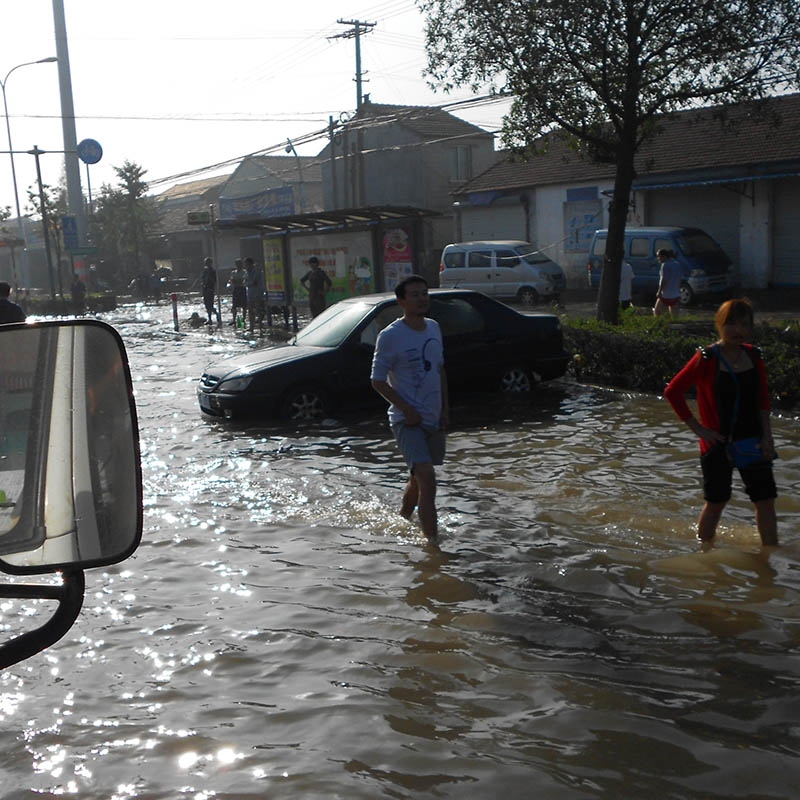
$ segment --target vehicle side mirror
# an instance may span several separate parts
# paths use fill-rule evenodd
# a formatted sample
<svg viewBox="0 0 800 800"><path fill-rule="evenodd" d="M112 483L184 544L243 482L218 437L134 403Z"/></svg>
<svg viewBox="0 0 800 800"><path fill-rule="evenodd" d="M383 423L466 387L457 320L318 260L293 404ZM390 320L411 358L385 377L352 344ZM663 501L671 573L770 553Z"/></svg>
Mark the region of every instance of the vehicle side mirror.
<svg viewBox="0 0 800 800"><path fill-rule="evenodd" d="M137 420L127 359L121 338L111 326L93 319L0 326L0 570L18 575L77 570L116 563L130 556L140 542L142 529L142 487Z"/></svg>

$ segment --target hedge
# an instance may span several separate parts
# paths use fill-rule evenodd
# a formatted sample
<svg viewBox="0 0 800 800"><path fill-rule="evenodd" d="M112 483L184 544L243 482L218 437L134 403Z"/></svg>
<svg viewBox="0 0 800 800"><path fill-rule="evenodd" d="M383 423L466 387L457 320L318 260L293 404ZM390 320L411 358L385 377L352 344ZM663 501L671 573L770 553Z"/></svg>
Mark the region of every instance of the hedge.
<svg viewBox="0 0 800 800"><path fill-rule="evenodd" d="M577 378L598 384L644 392L661 394L666 384L683 366L697 349L718 340L718 336L711 320L684 319L673 322L666 316L656 317L623 312L618 325L612 325L592 319L575 319L566 317L562 319L566 349L574 354L573 366ZM758 323L754 328L752 342L762 349L767 368L771 394L776 407L793 410L800 409L800 325L797 320L780 323Z"/></svg>

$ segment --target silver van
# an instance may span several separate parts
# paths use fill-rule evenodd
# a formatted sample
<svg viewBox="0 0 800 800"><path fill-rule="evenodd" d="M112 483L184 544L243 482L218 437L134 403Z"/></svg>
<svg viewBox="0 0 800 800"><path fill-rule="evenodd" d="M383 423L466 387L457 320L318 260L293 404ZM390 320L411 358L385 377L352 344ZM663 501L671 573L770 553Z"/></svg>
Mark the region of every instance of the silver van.
<svg viewBox="0 0 800 800"><path fill-rule="evenodd" d="M545 299L556 299L567 283L561 267L528 242L516 240L491 240L447 244L443 249L440 265L440 286L448 288L460 288L480 291L501 300L514 299L528 306Z"/></svg>

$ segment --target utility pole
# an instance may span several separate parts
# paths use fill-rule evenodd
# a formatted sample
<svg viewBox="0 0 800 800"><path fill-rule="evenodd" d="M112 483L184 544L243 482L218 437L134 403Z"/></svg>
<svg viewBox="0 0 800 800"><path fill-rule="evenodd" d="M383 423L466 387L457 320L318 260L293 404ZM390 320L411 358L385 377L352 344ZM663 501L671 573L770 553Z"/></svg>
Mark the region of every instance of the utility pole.
<svg viewBox="0 0 800 800"><path fill-rule="evenodd" d="M363 101L362 87L363 75L361 67L361 57L360 38L362 34L368 33L375 27L376 23L370 23L357 20L347 21L339 18L336 23L352 26L349 30L329 38L333 39L338 38L355 38L356 48L356 72L357 102L356 107L357 113L360 109Z"/></svg>
<svg viewBox="0 0 800 800"><path fill-rule="evenodd" d="M349 20L338 19L337 23L351 26L349 30L328 38L355 38L356 50L356 75L355 79L357 92L356 117L360 113L363 103L363 96L362 85L364 77L361 66L361 35L368 33L374 28L376 23L365 22L358 20ZM365 182L363 155L363 130L359 124L356 128L356 139L357 143L355 147L354 158L356 169L352 171L350 177L353 187L354 205L359 206L364 205L365 189ZM346 173L344 177L346 182Z"/></svg>
<svg viewBox="0 0 800 800"><path fill-rule="evenodd" d="M65 16L63 0L52 0L61 101L65 169L67 188L67 200L69 213L77 218L79 243L82 247L86 242L86 218L81 186L73 101Z"/></svg>

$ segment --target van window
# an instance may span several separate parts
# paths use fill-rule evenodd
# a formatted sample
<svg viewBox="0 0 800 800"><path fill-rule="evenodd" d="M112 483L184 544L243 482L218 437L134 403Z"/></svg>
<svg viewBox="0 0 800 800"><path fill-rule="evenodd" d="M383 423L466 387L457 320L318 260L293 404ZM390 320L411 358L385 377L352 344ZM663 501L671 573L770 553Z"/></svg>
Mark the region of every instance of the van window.
<svg viewBox="0 0 800 800"><path fill-rule="evenodd" d="M469 255L469 262L468 266L471 268L482 268L480 269L490 268L492 264L492 250L486 250L484 251L472 251Z"/></svg>
<svg viewBox="0 0 800 800"><path fill-rule="evenodd" d="M672 241L668 239L655 239L655 250L656 254L660 249L672 250L674 249Z"/></svg>
<svg viewBox="0 0 800 800"><path fill-rule="evenodd" d="M496 267L514 267L520 264L520 257L512 250L498 250L495 252L496 258Z"/></svg>
<svg viewBox="0 0 800 800"><path fill-rule="evenodd" d="M466 258L466 254L464 251L452 250L445 254L444 259L445 268L461 268L465 266Z"/></svg>
<svg viewBox="0 0 800 800"><path fill-rule="evenodd" d="M600 256L604 256L606 251L606 244L607 240L605 236L597 236L594 241L592 251L592 255Z"/></svg>
<svg viewBox="0 0 800 800"><path fill-rule="evenodd" d="M640 258L649 257L651 253L650 248L651 246L651 242L649 238L637 237L631 239L630 246L630 256Z"/></svg>

